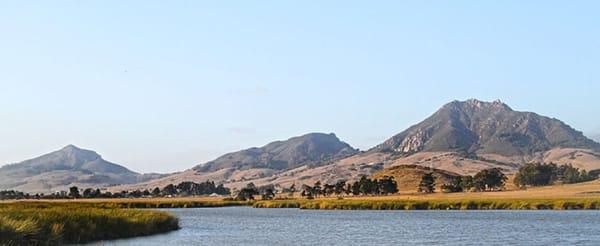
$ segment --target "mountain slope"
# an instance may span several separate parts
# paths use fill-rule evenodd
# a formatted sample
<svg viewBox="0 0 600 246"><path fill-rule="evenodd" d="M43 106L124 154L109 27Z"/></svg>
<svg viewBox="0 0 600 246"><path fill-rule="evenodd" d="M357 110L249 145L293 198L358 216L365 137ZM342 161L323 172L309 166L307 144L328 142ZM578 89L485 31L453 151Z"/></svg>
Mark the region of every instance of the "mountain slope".
<svg viewBox="0 0 600 246"><path fill-rule="evenodd" d="M561 121L529 112L523 112L515 111L500 101L484 102L472 99L464 102L455 101L445 105L430 117L418 124L411 127L374 148L375 151L387 151L406 154L421 152L460 152L470 154L495 154L504 156L529 155L539 152L547 151L554 148L565 148L600 149L600 144L588 139L580 132L573 129Z"/></svg>
<svg viewBox="0 0 600 246"><path fill-rule="evenodd" d="M106 161L99 155L95 152L88 150L81 149L73 145L68 145L62 149L42 156L15 164L7 165L0 167L0 189L13 189L28 192L52 192L60 190L66 190L70 186L75 185L81 188L88 187L98 188L116 184L122 184L140 182L150 179L157 178L161 176L157 174L149 174L143 175L132 171L122 166Z"/></svg>
<svg viewBox="0 0 600 246"><path fill-rule="evenodd" d="M554 162L558 164L572 164L576 167L588 170L600 169L600 144L594 142L561 121L529 112L515 111L501 101L485 102L472 99L465 101L455 101L447 104L423 121L394 136L366 152L345 151L350 147L332 140L326 142L337 147L329 148L328 155L315 151L299 151L308 149L305 144L295 144L297 138L271 144L261 148L255 148L225 155L205 165L174 175L135 186L134 188L151 188L184 181L198 181L213 180L224 183L231 188L241 188L251 181L258 186L270 184L288 187L294 184L312 184L317 181L332 183L342 180L350 181L358 179L361 175L371 175L382 170L403 175L409 173L414 176L418 167L410 172L394 172L405 166L417 166L447 171L460 175L472 175L483 169L492 168L499 168L508 173L514 173L525 162ZM332 156L335 158L310 158L305 156Z"/></svg>
<svg viewBox="0 0 600 246"><path fill-rule="evenodd" d="M513 173L525 162L554 162L558 164L571 164L582 169L591 170L600 168L600 155L597 151L599 145L559 120L546 117L533 113L515 111L501 101L485 102L474 100L456 101L447 104L422 122L394 136L368 151L318 167L303 167L265 177L246 180L234 180L226 185L233 187L240 187L251 181L257 185L274 184L286 187L292 184L313 183L317 181L332 183L338 180L356 180L362 175L370 175L377 172L384 173L400 170L405 166L413 167L418 166L447 171L461 175L472 175L483 169L492 168L499 168L508 173ZM398 172L403 176L409 172ZM406 178L396 177L401 181Z"/></svg>
<svg viewBox="0 0 600 246"><path fill-rule="evenodd" d="M284 141L276 141L259 148L252 148L224 155L203 165L197 166L193 169L199 172L212 172L228 168L232 168L238 170L244 170L258 168L263 168L277 170L284 170L294 168L303 165L318 165L324 162L349 156L358 152L349 145L339 140L334 134L311 133L302 136L294 137Z"/></svg>
<svg viewBox="0 0 600 246"><path fill-rule="evenodd" d="M359 152L346 143L339 140L335 134L311 133L286 140L273 142L259 148L253 148L226 154L212 161L196 166L189 170L139 184L119 186L111 189L116 191L121 190L142 189L158 187L163 187L169 184L187 181L202 182L208 180L227 184L244 183L248 180L268 179L277 175L283 175L296 169L315 168L329 164L337 160L346 158L354 155Z"/></svg>

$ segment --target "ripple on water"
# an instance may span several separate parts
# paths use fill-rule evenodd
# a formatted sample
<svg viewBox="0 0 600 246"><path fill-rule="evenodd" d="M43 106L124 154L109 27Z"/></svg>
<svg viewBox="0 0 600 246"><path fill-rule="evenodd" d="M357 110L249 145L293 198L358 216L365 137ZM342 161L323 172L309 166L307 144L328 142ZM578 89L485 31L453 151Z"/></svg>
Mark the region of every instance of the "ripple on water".
<svg viewBox="0 0 600 246"><path fill-rule="evenodd" d="M600 245L600 212L596 211L340 211L284 209L256 209L247 207L172 209L167 210L179 216L182 229L166 234L122 240L100 242L96 245L281 245L389 245L412 244L430 245L434 244L453 245L561 245Z"/></svg>

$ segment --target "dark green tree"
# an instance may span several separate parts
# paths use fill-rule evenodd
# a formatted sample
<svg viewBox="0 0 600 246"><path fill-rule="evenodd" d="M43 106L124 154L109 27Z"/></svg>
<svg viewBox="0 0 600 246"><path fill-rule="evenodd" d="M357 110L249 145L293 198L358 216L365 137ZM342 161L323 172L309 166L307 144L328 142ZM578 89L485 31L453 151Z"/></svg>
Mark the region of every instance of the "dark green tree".
<svg viewBox="0 0 600 246"><path fill-rule="evenodd" d="M302 197L306 197L308 199L313 199L315 195L313 194L315 193L313 187L309 186L310 185L303 184L302 187L301 195Z"/></svg>
<svg viewBox="0 0 600 246"><path fill-rule="evenodd" d="M81 197L79 191L78 187L77 186L73 186L69 188L69 197L72 198L79 198Z"/></svg>
<svg viewBox="0 0 600 246"><path fill-rule="evenodd" d="M450 182L442 185L441 187L442 191L447 193L462 192L463 190L463 178L460 176L453 178Z"/></svg>
<svg viewBox="0 0 600 246"><path fill-rule="evenodd" d="M152 196L158 196L162 193L161 192L160 188L156 187L152 190Z"/></svg>
<svg viewBox="0 0 600 246"><path fill-rule="evenodd" d="M395 177L388 176L384 176L384 177L380 179L378 183L379 185L379 190L381 193L386 195L391 194L398 193L398 190L397 183L394 178Z"/></svg>
<svg viewBox="0 0 600 246"><path fill-rule="evenodd" d="M323 195L328 196L330 196L335 193L335 187L334 185L328 184L327 183L323 185Z"/></svg>
<svg viewBox="0 0 600 246"><path fill-rule="evenodd" d="M236 200L246 201L247 200L254 200L254 196L259 194L259 192L255 185L253 183L249 183L245 186L247 187L242 188L238 193Z"/></svg>
<svg viewBox="0 0 600 246"><path fill-rule="evenodd" d="M265 188L262 194L262 200L273 200L275 197L275 193L273 189L274 188Z"/></svg>
<svg viewBox="0 0 600 246"><path fill-rule="evenodd" d="M463 191L470 191L472 190L474 186L473 181L473 177L469 175L465 176L464 175L461 179L461 183L460 185Z"/></svg>
<svg viewBox="0 0 600 246"><path fill-rule="evenodd" d="M83 193L83 197L86 198L93 198L93 191L94 193L93 189L89 188L88 188L84 190Z"/></svg>
<svg viewBox="0 0 600 246"><path fill-rule="evenodd" d="M312 195L315 197L317 197L322 194L322 190L321 183L320 181L316 181L313 187L312 188Z"/></svg>
<svg viewBox="0 0 600 246"><path fill-rule="evenodd" d="M334 193L339 196L346 192L345 190L346 184L346 182L344 181L338 181L334 186Z"/></svg>
<svg viewBox="0 0 600 246"><path fill-rule="evenodd" d="M353 195L358 196L356 195L360 195L361 191L361 185L359 181L355 181L352 185L351 190Z"/></svg>
<svg viewBox="0 0 600 246"><path fill-rule="evenodd" d="M474 188L478 191L487 191L500 190L504 188L507 178L502 172L499 168L492 168L490 169L482 170L476 174L473 178L473 182Z"/></svg>
<svg viewBox="0 0 600 246"><path fill-rule="evenodd" d="M372 181L365 176L362 176L359 181L359 184L360 194L365 195L367 195L371 194L373 189L372 185Z"/></svg>
<svg viewBox="0 0 600 246"><path fill-rule="evenodd" d="M551 184L555 182L559 176L563 176L558 172L560 172L556 165L554 164L527 163L520 167L519 170L515 176L514 182L518 187L533 186L542 186Z"/></svg>
<svg viewBox="0 0 600 246"><path fill-rule="evenodd" d="M162 194L165 196L173 196L177 194L177 190L175 186L172 184L170 184L166 186L162 189Z"/></svg>
<svg viewBox="0 0 600 246"><path fill-rule="evenodd" d="M435 181L436 179L432 172L428 172L424 174L423 175L420 182L418 187L418 191L422 193L434 193L435 189Z"/></svg>

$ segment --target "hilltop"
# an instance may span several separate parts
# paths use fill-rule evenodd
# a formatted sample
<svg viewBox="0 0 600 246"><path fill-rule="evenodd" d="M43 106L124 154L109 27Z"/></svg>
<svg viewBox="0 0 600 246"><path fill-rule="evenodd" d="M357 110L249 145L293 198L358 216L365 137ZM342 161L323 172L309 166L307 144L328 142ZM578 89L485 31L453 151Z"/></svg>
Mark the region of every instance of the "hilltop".
<svg viewBox="0 0 600 246"><path fill-rule="evenodd" d="M120 165L106 161L100 155L93 151L79 148L73 145L69 145L61 149L29 160L18 163L7 165L0 167L0 189L10 189L23 191L33 193L46 193L64 190L68 190L68 186L99 188L119 184L130 184L160 177L162 175L154 174L140 174L132 171Z"/></svg>
<svg viewBox="0 0 600 246"><path fill-rule="evenodd" d="M197 166L192 169L198 172L212 172L224 169L246 170L253 169L260 169L283 170L295 168L302 165L310 165L317 166L332 160L350 156L358 152L348 144L339 140L335 134L312 133L301 136L294 137L284 141L276 141L259 148L255 147L236 152L226 154L212 161Z"/></svg>

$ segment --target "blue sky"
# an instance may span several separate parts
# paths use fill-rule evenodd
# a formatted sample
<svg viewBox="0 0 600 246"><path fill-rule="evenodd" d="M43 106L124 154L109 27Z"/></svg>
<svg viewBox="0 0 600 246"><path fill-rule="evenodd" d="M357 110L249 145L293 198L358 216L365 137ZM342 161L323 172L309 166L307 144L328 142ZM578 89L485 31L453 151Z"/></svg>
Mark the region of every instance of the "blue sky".
<svg viewBox="0 0 600 246"><path fill-rule="evenodd" d="M142 172L166 172L183 170L228 152L310 132L334 132L343 140L361 149L367 149L423 119L447 102L456 99L502 100L516 110L531 111L557 118L588 134L600 133L600 104L597 100L600 89L600 4L596 1L334 1L214 1L61 1L43 2L11 1L0 3L0 163L16 162L72 144L95 150L109 160Z"/></svg>

